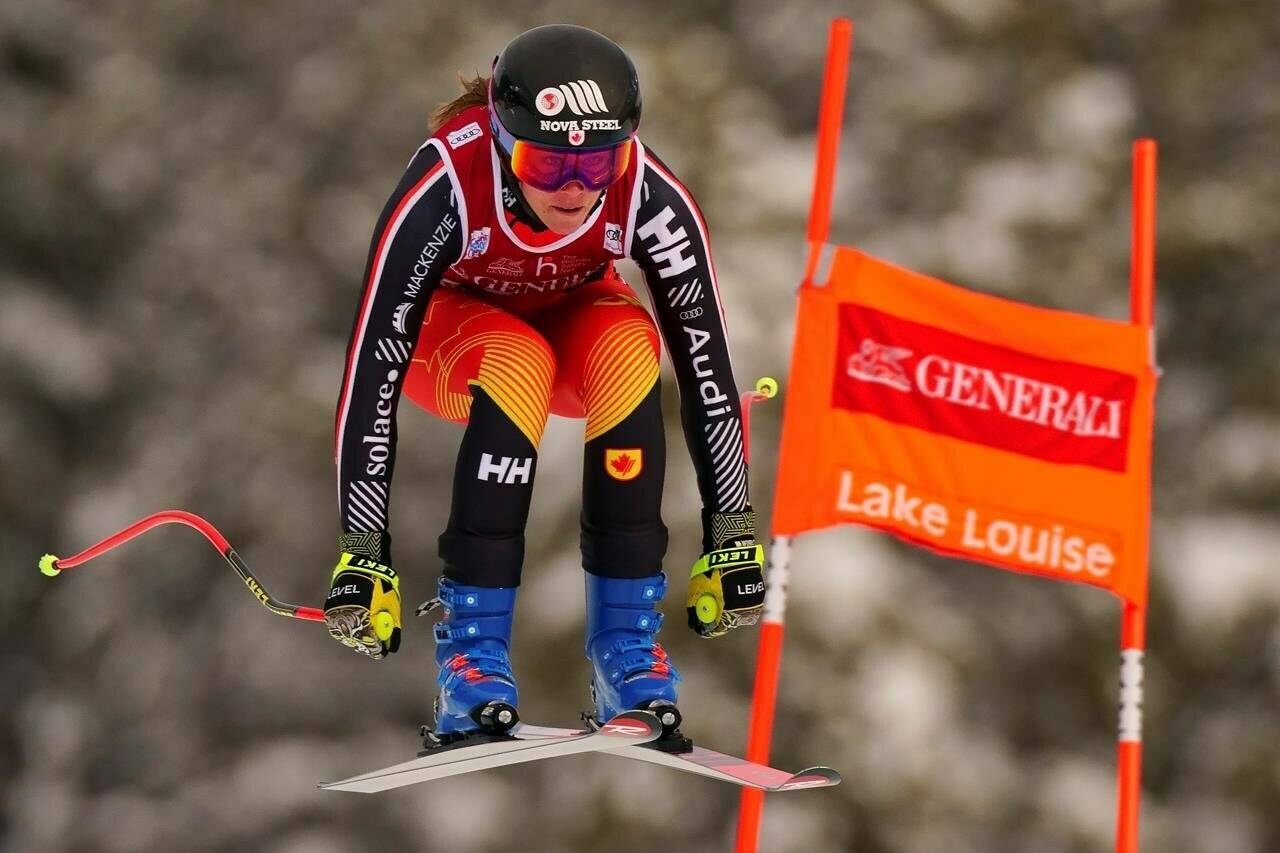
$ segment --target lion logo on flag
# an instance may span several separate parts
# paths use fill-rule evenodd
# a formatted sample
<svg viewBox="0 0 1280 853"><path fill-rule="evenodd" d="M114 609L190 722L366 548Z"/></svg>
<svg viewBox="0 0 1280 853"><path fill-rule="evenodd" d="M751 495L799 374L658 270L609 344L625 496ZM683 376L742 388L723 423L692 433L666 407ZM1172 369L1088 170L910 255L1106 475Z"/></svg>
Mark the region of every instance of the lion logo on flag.
<svg viewBox="0 0 1280 853"><path fill-rule="evenodd" d="M904 392L910 392L913 386L901 361L913 354L911 350L881 343L869 338L864 338L859 345L859 351L850 357L847 368L848 375L867 382L883 384Z"/></svg>
<svg viewBox="0 0 1280 853"><path fill-rule="evenodd" d="M642 449L638 448L613 449L608 448L605 452L605 467L608 474L613 478L620 481L627 481L635 479L641 472L643 468L643 456Z"/></svg>

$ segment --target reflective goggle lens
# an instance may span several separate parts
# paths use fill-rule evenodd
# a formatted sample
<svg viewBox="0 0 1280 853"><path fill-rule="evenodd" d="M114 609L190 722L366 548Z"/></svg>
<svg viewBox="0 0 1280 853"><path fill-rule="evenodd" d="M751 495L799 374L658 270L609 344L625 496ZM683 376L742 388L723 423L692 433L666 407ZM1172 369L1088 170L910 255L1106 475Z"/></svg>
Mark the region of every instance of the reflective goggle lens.
<svg viewBox="0 0 1280 853"><path fill-rule="evenodd" d="M568 151L547 148L522 140L515 140L510 156L512 172L522 181L544 191L553 192L577 179L589 191L601 190L609 186L624 174L630 162L631 144L629 140L607 148L581 151Z"/></svg>
<svg viewBox="0 0 1280 853"><path fill-rule="evenodd" d="M609 147L577 150L546 147L529 141L516 139L495 121L499 143L509 160L512 173L521 181L543 191L554 192L571 182L578 181L589 191L603 190L617 180L626 172L630 162L632 143L630 139Z"/></svg>

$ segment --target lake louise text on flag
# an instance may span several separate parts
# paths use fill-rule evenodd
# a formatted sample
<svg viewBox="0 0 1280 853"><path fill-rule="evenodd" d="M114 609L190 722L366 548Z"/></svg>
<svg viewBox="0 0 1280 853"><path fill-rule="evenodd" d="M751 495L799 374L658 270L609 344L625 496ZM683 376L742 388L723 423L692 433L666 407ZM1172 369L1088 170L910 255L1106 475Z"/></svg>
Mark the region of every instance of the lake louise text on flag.
<svg viewBox="0 0 1280 853"><path fill-rule="evenodd" d="M883 262L850 248L836 248L829 283L802 288L775 501L774 534L789 535L845 522L880 528L935 550L1014 570L1102 586L1136 603L1145 603L1151 430L1155 383L1146 331L1139 326L1031 306L970 291Z"/></svg>

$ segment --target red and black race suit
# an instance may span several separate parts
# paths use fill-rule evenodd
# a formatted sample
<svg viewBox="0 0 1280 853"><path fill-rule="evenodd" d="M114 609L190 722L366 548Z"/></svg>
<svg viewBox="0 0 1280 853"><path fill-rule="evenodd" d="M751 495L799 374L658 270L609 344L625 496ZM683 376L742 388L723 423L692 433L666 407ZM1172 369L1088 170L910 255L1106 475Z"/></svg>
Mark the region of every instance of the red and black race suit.
<svg viewBox="0 0 1280 853"><path fill-rule="evenodd" d="M630 256L642 270L658 325L675 370L681 397L683 425L705 509L728 512L743 510L749 499L740 409L715 270L711 258L706 224L688 189L637 138L628 172L606 190L579 230L566 236L548 232L529 216L504 171L491 139L485 108L468 108L439 129L415 154L377 222L349 344L336 416L335 448L342 529L345 534L368 534L374 542L386 540L396 441L396 410L430 297L438 287L460 288L521 316L611 274L613 261Z"/></svg>

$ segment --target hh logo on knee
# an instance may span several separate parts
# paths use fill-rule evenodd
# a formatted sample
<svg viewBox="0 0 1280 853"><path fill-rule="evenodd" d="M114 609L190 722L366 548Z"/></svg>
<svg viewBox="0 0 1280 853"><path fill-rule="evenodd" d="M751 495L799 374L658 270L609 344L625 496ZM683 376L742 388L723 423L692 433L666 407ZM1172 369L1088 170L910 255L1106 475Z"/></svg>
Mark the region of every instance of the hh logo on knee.
<svg viewBox="0 0 1280 853"><path fill-rule="evenodd" d="M496 457L487 452L482 454L477 477L481 481L493 481L504 484L529 484L531 476L533 461L532 457L519 458L506 456Z"/></svg>

